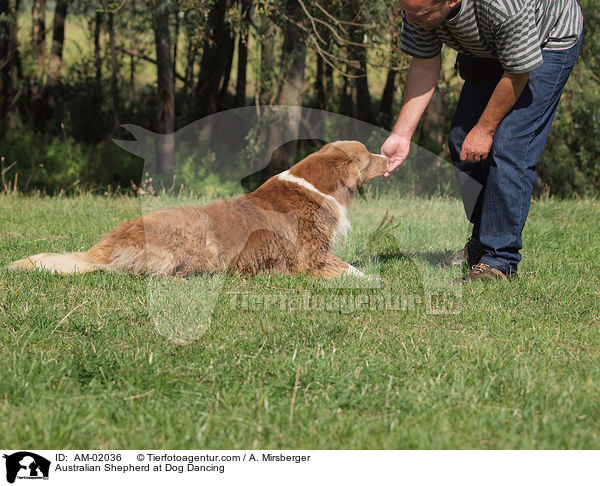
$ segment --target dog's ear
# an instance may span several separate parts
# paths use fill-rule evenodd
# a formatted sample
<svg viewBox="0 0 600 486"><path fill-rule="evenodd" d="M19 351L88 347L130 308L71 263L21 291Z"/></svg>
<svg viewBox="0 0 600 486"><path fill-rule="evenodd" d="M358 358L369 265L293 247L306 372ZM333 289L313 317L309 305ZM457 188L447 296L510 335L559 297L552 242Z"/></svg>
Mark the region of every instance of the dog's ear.
<svg viewBox="0 0 600 486"><path fill-rule="evenodd" d="M358 166L359 160L357 156L352 154L347 154L347 157L341 162L337 164L336 168L339 180L341 184L352 190L356 190L360 191L362 187L362 183Z"/></svg>
<svg viewBox="0 0 600 486"><path fill-rule="evenodd" d="M357 190L361 194L362 188L362 181L359 168L360 160L360 156L352 154L350 158L350 177L354 178L354 182Z"/></svg>
<svg viewBox="0 0 600 486"><path fill-rule="evenodd" d="M331 143L327 143L320 147L314 154L327 155L333 154L338 152L340 149Z"/></svg>

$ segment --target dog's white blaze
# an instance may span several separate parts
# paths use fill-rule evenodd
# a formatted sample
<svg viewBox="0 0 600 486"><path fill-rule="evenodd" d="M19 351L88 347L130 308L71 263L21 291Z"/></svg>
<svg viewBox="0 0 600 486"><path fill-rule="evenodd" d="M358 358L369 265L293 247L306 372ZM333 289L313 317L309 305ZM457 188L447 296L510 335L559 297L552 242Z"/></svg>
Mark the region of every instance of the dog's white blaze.
<svg viewBox="0 0 600 486"><path fill-rule="evenodd" d="M342 205L332 196L322 192L309 182L303 178L298 177L291 174L286 170L277 176L279 180L295 183L321 196L327 200L332 202L339 212L339 217L337 227L335 231L337 237L340 233L343 237L347 237L349 230L351 226L346 213L346 208Z"/></svg>
<svg viewBox="0 0 600 486"><path fill-rule="evenodd" d="M343 206L332 196L324 193L319 190L313 185L309 182L302 178L290 174L288 170L286 170L278 175L278 179L286 181L295 183L325 198L333 202L337 206L340 211L344 210Z"/></svg>
<svg viewBox="0 0 600 486"><path fill-rule="evenodd" d="M342 207L339 221L335 231L336 238L341 235L346 238L351 227L350 221L347 219L346 209Z"/></svg>

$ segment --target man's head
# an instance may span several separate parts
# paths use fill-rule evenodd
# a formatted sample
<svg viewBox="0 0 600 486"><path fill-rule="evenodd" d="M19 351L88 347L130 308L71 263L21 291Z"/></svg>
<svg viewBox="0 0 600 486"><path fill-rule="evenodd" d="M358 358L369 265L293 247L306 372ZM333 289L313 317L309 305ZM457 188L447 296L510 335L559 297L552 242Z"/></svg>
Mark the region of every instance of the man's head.
<svg viewBox="0 0 600 486"><path fill-rule="evenodd" d="M415 23L424 29L430 30L435 28L442 24L452 9L461 3L461 0L399 0L400 7L407 13L407 19L409 23Z"/></svg>

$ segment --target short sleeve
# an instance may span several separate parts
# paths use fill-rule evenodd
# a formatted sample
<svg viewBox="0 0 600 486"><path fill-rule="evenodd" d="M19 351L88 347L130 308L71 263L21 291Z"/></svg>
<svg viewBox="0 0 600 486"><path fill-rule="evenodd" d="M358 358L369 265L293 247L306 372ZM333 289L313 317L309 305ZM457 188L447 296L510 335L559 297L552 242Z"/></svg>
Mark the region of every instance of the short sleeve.
<svg viewBox="0 0 600 486"><path fill-rule="evenodd" d="M433 30L427 30L420 28L417 24L408 24L405 12L403 12L403 19L401 41L401 50L408 55L419 58L430 58L434 57L441 51L442 43L441 41Z"/></svg>

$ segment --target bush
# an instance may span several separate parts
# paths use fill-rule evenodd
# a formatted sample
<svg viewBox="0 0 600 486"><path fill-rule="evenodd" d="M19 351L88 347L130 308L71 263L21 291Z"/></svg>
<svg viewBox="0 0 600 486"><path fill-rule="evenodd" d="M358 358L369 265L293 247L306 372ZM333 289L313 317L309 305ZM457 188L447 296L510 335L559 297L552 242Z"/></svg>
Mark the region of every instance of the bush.
<svg viewBox="0 0 600 486"><path fill-rule="evenodd" d="M14 166L5 174L5 179L14 181L17 175L18 190L25 192L36 190L52 193L62 190L67 191L79 186L88 189L112 186L130 187L130 181L139 182L141 176L143 161L119 148L110 140L91 146L77 141L65 134L61 137L46 137L20 125L10 131L1 142L0 157L4 157L4 167Z"/></svg>

